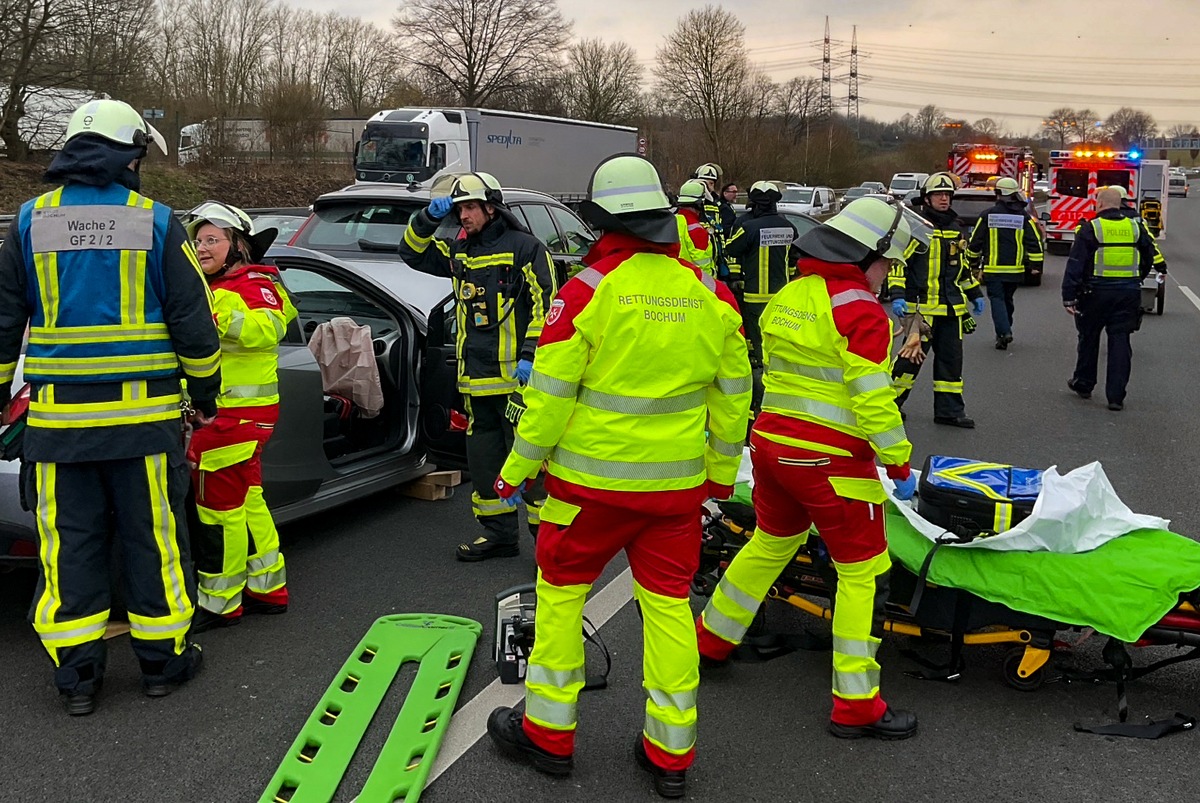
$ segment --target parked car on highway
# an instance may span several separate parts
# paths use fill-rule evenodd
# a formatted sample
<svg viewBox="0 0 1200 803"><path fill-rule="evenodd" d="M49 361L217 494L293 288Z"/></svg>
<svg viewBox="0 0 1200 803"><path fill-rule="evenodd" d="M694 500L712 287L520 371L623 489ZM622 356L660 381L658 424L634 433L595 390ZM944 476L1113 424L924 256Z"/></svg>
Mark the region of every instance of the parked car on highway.
<svg viewBox="0 0 1200 803"><path fill-rule="evenodd" d="M1183 174L1171 173L1168 178L1168 196L1188 197L1190 189L1187 177Z"/></svg>
<svg viewBox="0 0 1200 803"><path fill-rule="evenodd" d="M860 186L850 188L844 193L841 199L843 205L848 203L853 200L877 193L869 188Z"/></svg>
<svg viewBox="0 0 1200 803"><path fill-rule="evenodd" d="M811 187L795 184L786 184L782 192L782 197L777 205L780 211L788 211L819 216L832 214L838 211L840 207L835 194L831 188L822 186Z"/></svg>
<svg viewBox="0 0 1200 803"><path fill-rule="evenodd" d="M929 177L929 173L914 172L916 173L897 173L892 177L891 182L887 190L888 193L896 197L903 197L915 190L919 191L922 187L924 183Z"/></svg>
<svg viewBox="0 0 1200 803"><path fill-rule="evenodd" d="M465 415L456 387L455 320L450 280L413 271L398 257L397 248L411 215L429 203L429 191L388 184L361 184L321 196L292 245L273 245L264 260L277 266L300 315L289 327L279 350L280 417L263 456L264 492L277 522L283 523L340 505L427 474L431 463L450 468L465 465ZM307 346L317 327L340 316L370 328L369 348L378 370L384 402L382 413L372 419L359 415L352 401L326 394L318 362ZM550 196L524 190L503 190L512 210L548 248L561 276L571 272L595 238L583 221ZM0 461L0 560L15 555L32 562L35 519L19 505L18 463ZM460 233L457 222L447 216L435 236L453 239Z"/></svg>
<svg viewBox="0 0 1200 803"><path fill-rule="evenodd" d="M883 182L873 181L864 181L859 186L866 189L871 193L876 193L883 194L887 192L887 187Z"/></svg>

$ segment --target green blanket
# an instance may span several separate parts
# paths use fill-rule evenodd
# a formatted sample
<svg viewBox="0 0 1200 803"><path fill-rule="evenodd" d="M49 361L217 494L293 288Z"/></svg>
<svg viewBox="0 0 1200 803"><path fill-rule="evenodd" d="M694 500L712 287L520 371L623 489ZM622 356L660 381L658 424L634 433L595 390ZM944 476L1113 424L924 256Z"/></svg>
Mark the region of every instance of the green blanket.
<svg viewBox="0 0 1200 803"><path fill-rule="evenodd" d="M1163 530L1140 529L1123 535L1089 552L1070 554L1043 552L1001 552L989 550L941 547L932 562L926 579L937 585L959 588L1006 607L1072 625L1092 627L1099 632L1127 642L1135 641L1151 626L1177 605L1180 593L1200 588L1200 542ZM934 544L914 529L889 502L887 517L889 551L894 559L916 574Z"/></svg>
<svg viewBox="0 0 1200 803"><path fill-rule="evenodd" d="M1180 593L1200 588L1200 543L1169 531L1142 529L1125 534L1089 552L1070 554L1043 552L1003 552L981 549L940 548L930 567L927 580L937 585L962 589L1006 607L1072 625L1089 627L1126 642L1133 642L1177 605ZM917 574L934 543L916 531L889 501L886 522L891 558ZM733 501L749 503L749 489L740 483Z"/></svg>

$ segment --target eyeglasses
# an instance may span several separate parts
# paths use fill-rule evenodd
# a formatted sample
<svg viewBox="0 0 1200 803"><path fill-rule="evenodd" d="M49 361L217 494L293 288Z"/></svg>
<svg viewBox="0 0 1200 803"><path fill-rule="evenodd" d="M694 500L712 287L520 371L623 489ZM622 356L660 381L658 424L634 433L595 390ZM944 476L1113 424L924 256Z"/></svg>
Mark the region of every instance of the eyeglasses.
<svg viewBox="0 0 1200 803"><path fill-rule="evenodd" d="M736 188L729 188L725 190L724 189L724 194L732 194L736 195L738 193L738 189Z"/></svg>
<svg viewBox="0 0 1200 803"><path fill-rule="evenodd" d="M220 243L225 242L229 242L229 240L212 236L201 239L197 239L193 241L194 247L198 249L203 246L207 249L211 250Z"/></svg>

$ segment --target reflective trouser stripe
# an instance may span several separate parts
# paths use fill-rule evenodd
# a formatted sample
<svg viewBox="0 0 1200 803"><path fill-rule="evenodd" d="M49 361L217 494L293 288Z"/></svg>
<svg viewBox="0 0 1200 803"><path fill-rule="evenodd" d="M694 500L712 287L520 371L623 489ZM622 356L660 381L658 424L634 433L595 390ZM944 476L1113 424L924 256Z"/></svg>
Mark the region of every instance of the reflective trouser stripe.
<svg viewBox="0 0 1200 803"><path fill-rule="evenodd" d="M634 582L633 593L642 611L644 634L643 678L646 692L644 737L663 751L676 755L688 754L693 750L696 738L696 699L699 680L697 637L688 600L655 593Z"/></svg>
<svg viewBox="0 0 1200 803"><path fill-rule="evenodd" d="M539 572L536 586L538 607L535 623L535 639L526 674L525 717L535 724L549 729L563 731L574 730L576 723L576 701L584 683L584 652L582 636L583 611L590 584L555 586L546 581Z"/></svg>
<svg viewBox="0 0 1200 803"><path fill-rule="evenodd" d="M86 617L50 623L35 622L35 628L44 647L54 655L54 650L77 645L100 639L105 631L110 610L106 610Z"/></svg>
<svg viewBox="0 0 1200 803"><path fill-rule="evenodd" d="M964 383L961 381L939 381L935 380L933 383L933 389L935 393L939 392L948 393L962 393L964 388Z"/></svg>
<svg viewBox="0 0 1200 803"><path fill-rule="evenodd" d="M243 589L246 585L248 556L247 521L245 504L229 510L216 510L197 504L197 512L201 524L220 528L222 545L222 570L218 573L198 572L199 606L210 612L223 615L233 613L241 605Z"/></svg>
<svg viewBox="0 0 1200 803"><path fill-rule="evenodd" d="M757 527L754 536L738 553L726 571L702 615L702 622L705 628L722 639L734 644L740 643L770 587L796 552L807 540L808 532L784 537L774 536Z"/></svg>
<svg viewBox="0 0 1200 803"><path fill-rule="evenodd" d="M875 658L880 640L871 634L877 604L883 604L877 595L877 577L886 576L892 563L885 550L875 557L855 563L834 563L838 576L833 621L833 634L834 642L832 688L835 696L849 700L874 698L879 692L879 665Z"/></svg>
<svg viewBox="0 0 1200 803"><path fill-rule="evenodd" d="M507 514L515 512L515 508L509 506L503 501L498 498L494 499L489 499L481 497L477 492L472 492L472 505L475 517L483 517Z"/></svg>
<svg viewBox="0 0 1200 803"><path fill-rule="evenodd" d="M249 536L254 552L248 555L246 588L254 593L267 594L282 588L286 583L286 568L284 556L279 550L279 536L270 512L264 500L262 486L251 486L247 492L245 512Z"/></svg>
<svg viewBox="0 0 1200 803"><path fill-rule="evenodd" d="M190 610L186 617L181 617L177 614L171 614L160 617L146 617L129 612L130 634L133 639L154 640L171 639L174 643L176 653L180 653L186 646L186 635L192 624L192 614Z"/></svg>
<svg viewBox="0 0 1200 803"><path fill-rule="evenodd" d="M183 555L178 542L179 529L170 501L167 473L167 459L165 454L145 456L145 464L154 536L160 559L160 571L169 615L190 620L195 610L187 592L187 584L184 576ZM176 653L182 652L183 646L180 641Z"/></svg>
<svg viewBox="0 0 1200 803"><path fill-rule="evenodd" d="M37 491L37 521L39 536L39 552L44 588L34 607L33 626L40 635L44 629L49 630L54 626L55 614L62 605L58 563L61 551L61 538L57 528L58 509L57 504L57 465L53 463L35 463ZM42 641L55 665L60 665L56 648Z"/></svg>

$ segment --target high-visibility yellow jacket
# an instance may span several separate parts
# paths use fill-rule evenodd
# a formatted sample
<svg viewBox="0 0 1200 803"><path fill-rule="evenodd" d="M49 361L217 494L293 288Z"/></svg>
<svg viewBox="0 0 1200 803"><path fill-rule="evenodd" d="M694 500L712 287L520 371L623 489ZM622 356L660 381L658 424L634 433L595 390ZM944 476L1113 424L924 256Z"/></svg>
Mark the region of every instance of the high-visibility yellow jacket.
<svg viewBox="0 0 1200 803"><path fill-rule="evenodd" d="M549 475L588 488L621 491L664 491L696 488L709 480L721 485L734 484L744 445L751 392L751 373L737 305L726 286L671 256L674 246L657 246L621 233L607 233L594 245L586 260L588 267L567 283L552 304L538 347L532 377L523 395L528 408L521 418L513 447L500 476L512 485L535 475L545 460Z"/></svg>
<svg viewBox="0 0 1200 803"><path fill-rule="evenodd" d="M699 213L693 209L684 207L680 209L676 214L680 245L679 258L700 268L709 275L715 275L715 268L713 256L713 243L707 226L701 221Z"/></svg>
<svg viewBox="0 0 1200 803"><path fill-rule="evenodd" d="M773 440L840 454L839 448L820 448L835 443L847 443L846 438L824 438L820 429L787 427L787 418L867 442L885 466L903 469L896 476L905 476L912 450L897 408L890 373L891 324L876 295L872 293L862 271L856 265L834 264L806 258L799 262L802 277L788 284L771 299L760 320L765 358L763 414L756 422L756 431ZM771 414L785 418L773 426Z"/></svg>
<svg viewBox="0 0 1200 803"><path fill-rule="evenodd" d="M210 280L213 296L213 308L222 350L222 391L217 401L219 407L252 407L273 405L279 402L277 373L278 359L278 345L283 338L288 324L297 317L297 312L280 283L278 271L271 266L251 265L232 270Z"/></svg>

